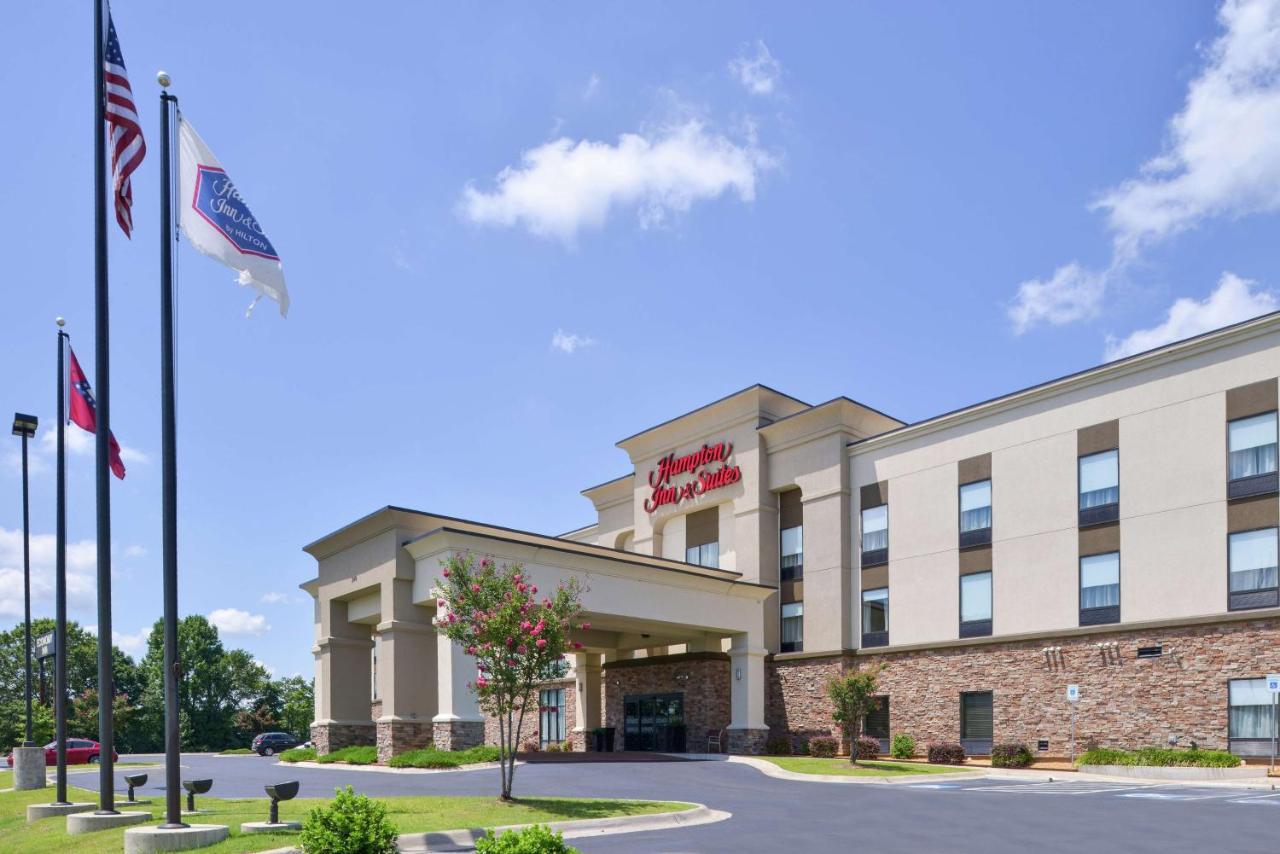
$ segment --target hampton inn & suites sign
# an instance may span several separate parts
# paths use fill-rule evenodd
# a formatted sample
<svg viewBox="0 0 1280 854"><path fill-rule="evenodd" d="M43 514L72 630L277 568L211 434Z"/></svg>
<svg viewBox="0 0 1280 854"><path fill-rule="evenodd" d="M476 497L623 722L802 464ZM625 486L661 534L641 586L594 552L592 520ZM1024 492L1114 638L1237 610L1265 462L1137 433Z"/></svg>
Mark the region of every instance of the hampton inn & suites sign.
<svg viewBox="0 0 1280 854"><path fill-rule="evenodd" d="M651 513L665 505L675 505L742 480L740 466L728 464L733 450L732 443L719 442L715 444L704 444L699 450L679 457L673 452L659 461L657 468L649 472L648 483L652 491L644 503L645 512ZM677 485L672 482L674 477L684 474L692 475L691 479Z"/></svg>

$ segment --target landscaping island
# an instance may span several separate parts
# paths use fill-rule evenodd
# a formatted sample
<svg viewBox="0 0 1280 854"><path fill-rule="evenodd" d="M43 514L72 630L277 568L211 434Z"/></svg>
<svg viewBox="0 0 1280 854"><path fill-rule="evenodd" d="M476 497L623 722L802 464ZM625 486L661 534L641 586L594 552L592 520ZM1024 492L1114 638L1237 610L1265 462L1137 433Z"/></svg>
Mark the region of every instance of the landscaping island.
<svg viewBox="0 0 1280 854"><path fill-rule="evenodd" d="M916 762L905 762L881 760L859 760L857 764L851 763L847 757L837 758L825 758L810 756L761 756L756 758L769 762L787 771L804 774L858 777L888 777L966 772L972 770L963 766L947 765L934 765Z"/></svg>
<svg viewBox="0 0 1280 854"><path fill-rule="evenodd" d="M370 799L386 806L388 817L401 834L627 816L638 816L687 811L695 805L673 802L575 798L520 798L504 804L495 797L415 796ZM123 829L101 831L72 838L65 833L66 819L52 818L26 825L26 806L50 801L51 791L38 790L0 792L0 827L5 849L32 854L60 854L73 849L79 854L118 854L123 848ZM199 850L218 853L265 851L298 844L298 834L270 833L241 835L240 824L262 820L266 809L265 798L229 799L202 797L198 806L208 813L200 816L201 823L229 825L231 837L214 846ZM280 820L305 822L312 808L330 803L330 798L301 798L280 803ZM72 801L96 801L96 792L69 787L69 796ZM153 805L154 823L161 822L164 807Z"/></svg>

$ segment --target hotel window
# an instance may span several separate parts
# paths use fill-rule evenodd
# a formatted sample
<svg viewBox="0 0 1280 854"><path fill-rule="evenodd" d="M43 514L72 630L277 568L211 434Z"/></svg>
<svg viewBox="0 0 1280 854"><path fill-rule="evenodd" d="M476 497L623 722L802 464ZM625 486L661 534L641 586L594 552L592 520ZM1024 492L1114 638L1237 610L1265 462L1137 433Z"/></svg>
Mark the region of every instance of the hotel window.
<svg viewBox="0 0 1280 854"><path fill-rule="evenodd" d="M566 738L565 693L563 688L539 690L539 739L541 746L545 747L549 744L558 744L564 742Z"/></svg>
<svg viewBox="0 0 1280 854"><path fill-rule="evenodd" d="M879 704L865 716L863 731L866 736L879 740L881 752L888 753L890 746L890 698L885 695L880 695L874 698Z"/></svg>
<svg viewBox="0 0 1280 854"><path fill-rule="evenodd" d="M715 568L719 566L719 547L718 543L719 507L714 507L688 514L686 518L686 563Z"/></svg>
<svg viewBox="0 0 1280 854"><path fill-rule="evenodd" d="M1280 590L1278 586L1278 532L1275 527L1230 534L1228 546L1229 586L1229 606L1231 610L1265 607L1275 607L1280 604Z"/></svg>
<svg viewBox="0 0 1280 854"><path fill-rule="evenodd" d="M988 636L992 635L992 573L988 571L960 576L960 638Z"/></svg>
<svg viewBox="0 0 1280 854"><path fill-rule="evenodd" d="M888 646L889 628L889 591L887 587L863 591L862 596L862 647Z"/></svg>
<svg viewBox="0 0 1280 854"><path fill-rule="evenodd" d="M780 579L784 581L799 579L803 577L803 535L801 493L799 489L792 489L779 494L780 520Z"/></svg>
<svg viewBox="0 0 1280 854"><path fill-rule="evenodd" d="M1120 622L1120 552L1105 553L1080 558L1080 585L1079 622L1081 626L1115 623Z"/></svg>
<svg viewBox="0 0 1280 854"><path fill-rule="evenodd" d="M1275 411L1228 422L1228 498L1234 498L1277 492L1277 415Z"/></svg>
<svg viewBox="0 0 1280 854"><path fill-rule="evenodd" d="M1078 525L1084 526L1118 521L1119 490L1118 451L1113 449L1080 457L1078 462L1079 504Z"/></svg>
<svg viewBox="0 0 1280 854"><path fill-rule="evenodd" d="M960 495L960 547L990 544L991 540L992 510L991 480L984 480L961 485L959 489Z"/></svg>
<svg viewBox="0 0 1280 854"><path fill-rule="evenodd" d="M888 560L888 504L863 509L861 513L861 521L862 535L861 539L862 549L861 566L866 567L885 564Z"/></svg>
<svg viewBox="0 0 1280 854"><path fill-rule="evenodd" d="M803 602L784 603L781 607L781 652L797 652L803 650Z"/></svg>
<svg viewBox="0 0 1280 854"><path fill-rule="evenodd" d="M1274 706L1264 678L1229 680L1229 750L1240 755L1262 756L1269 753L1271 739L1275 730Z"/></svg>
<svg viewBox="0 0 1280 854"><path fill-rule="evenodd" d="M984 692L966 692L961 694L961 743L967 755L986 755L990 753L993 739L993 694L989 691Z"/></svg>

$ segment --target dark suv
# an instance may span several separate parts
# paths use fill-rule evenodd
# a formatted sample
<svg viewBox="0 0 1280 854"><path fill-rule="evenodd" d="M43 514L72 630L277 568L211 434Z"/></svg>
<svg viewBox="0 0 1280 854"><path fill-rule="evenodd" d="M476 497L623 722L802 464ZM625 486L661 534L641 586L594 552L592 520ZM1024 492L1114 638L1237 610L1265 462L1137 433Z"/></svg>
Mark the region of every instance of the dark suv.
<svg viewBox="0 0 1280 854"><path fill-rule="evenodd" d="M269 732L257 735L252 741L251 749L261 756L270 756L297 746L301 743L292 735L281 732Z"/></svg>

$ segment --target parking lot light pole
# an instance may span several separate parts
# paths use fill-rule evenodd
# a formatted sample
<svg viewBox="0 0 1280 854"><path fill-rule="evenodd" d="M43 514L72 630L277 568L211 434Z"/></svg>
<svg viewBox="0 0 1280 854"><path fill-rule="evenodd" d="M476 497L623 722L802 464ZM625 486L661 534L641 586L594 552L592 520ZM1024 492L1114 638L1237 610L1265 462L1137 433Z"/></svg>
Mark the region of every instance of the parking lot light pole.
<svg viewBox="0 0 1280 854"><path fill-rule="evenodd" d="M29 480L28 475L28 440L34 437L38 423L36 416L15 413L13 424L13 435L20 436L22 443L22 501L23 525L24 595L25 699L25 738L22 747L34 747L32 727L32 660L31 627L30 564Z"/></svg>

